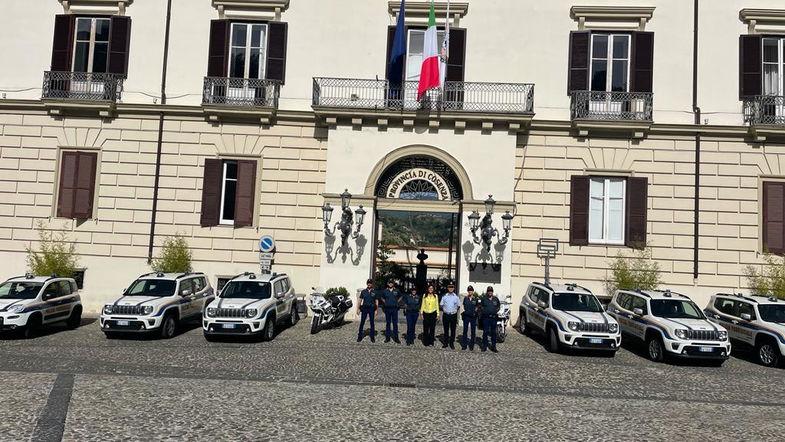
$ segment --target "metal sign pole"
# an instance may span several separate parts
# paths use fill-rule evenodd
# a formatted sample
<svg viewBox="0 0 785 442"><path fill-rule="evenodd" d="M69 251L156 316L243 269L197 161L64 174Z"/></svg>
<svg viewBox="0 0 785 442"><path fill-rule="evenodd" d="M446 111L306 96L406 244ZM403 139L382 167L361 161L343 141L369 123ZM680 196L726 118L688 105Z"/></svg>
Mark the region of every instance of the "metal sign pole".
<svg viewBox="0 0 785 442"><path fill-rule="evenodd" d="M554 238L542 238L538 241L537 248L537 256L545 259L545 284L550 284L550 260L555 257L559 249L559 240Z"/></svg>

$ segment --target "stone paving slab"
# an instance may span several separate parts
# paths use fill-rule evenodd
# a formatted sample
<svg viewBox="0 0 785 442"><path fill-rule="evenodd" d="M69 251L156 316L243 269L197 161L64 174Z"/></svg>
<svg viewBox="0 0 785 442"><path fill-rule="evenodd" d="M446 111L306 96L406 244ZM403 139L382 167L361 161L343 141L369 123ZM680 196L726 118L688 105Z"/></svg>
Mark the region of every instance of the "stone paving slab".
<svg viewBox="0 0 785 442"><path fill-rule="evenodd" d="M56 375L47 373L29 373L0 371L0 441L19 441L28 440L32 434L40 414L46 404L48 396L52 388Z"/></svg>

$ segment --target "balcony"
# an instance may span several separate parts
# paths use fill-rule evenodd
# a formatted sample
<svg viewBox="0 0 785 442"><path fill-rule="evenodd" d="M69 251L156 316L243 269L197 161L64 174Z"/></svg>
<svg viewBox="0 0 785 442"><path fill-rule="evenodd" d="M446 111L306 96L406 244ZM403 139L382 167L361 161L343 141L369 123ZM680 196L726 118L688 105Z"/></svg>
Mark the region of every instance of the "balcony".
<svg viewBox="0 0 785 442"><path fill-rule="evenodd" d="M259 117L263 123L269 124L270 119L277 109L278 105L281 83L277 80L213 77L205 77L203 85L203 97L202 104L209 119L216 120L222 117L240 117L244 116Z"/></svg>
<svg viewBox="0 0 785 442"><path fill-rule="evenodd" d="M578 130L580 136L586 136L590 130L595 131L631 131L634 138L641 138L652 124L653 94L646 92L616 92L594 91L573 91L571 95L571 117L573 124Z"/></svg>
<svg viewBox="0 0 785 442"><path fill-rule="evenodd" d="M116 102L120 100L123 87L124 78L121 74L53 71L45 71L42 89L42 100L52 114L61 114L65 109L98 110L101 116L109 116Z"/></svg>
<svg viewBox="0 0 785 442"><path fill-rule="evenodd" d="M461 121L476 120L489 124L495 121L506 121L512 124L528 123L534 115L534 84L513 83L445 82L444 90L436 89L429 90L422 101L417 100L418 81L407 81L400 86L394 87L386 80L317 77L313 79L313 108L318 114L334 119L340 116L363 117L378 117L380 121L401 116L405 123L418 118L430 118L431 114L436 114L442 119Z"/></svg>

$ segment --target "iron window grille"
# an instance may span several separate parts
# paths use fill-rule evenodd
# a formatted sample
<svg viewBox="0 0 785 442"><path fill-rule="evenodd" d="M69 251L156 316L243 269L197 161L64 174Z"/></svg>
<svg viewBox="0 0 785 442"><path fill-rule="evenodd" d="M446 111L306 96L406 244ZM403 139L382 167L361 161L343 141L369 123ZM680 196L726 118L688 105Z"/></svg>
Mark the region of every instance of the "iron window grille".
<svg viewBox="0 0 785 442"><path fill-rule="evenodd" d="M639 121L652 121L653 94L648 92L617 92L595 91L576 91L571 93L571 119Z"/></svg>
<svg viewBox="0 0 785 442"><path fill-rule="evenodd" d="M757 96L745 97L743 101L744 113L745 122L754 125L785 125L785 96L765 95L759 95Z"/></svg>
<svg viewBox="0 0 785 442"><path fill-rule="evenodd" d="M219 77L204 77L203 104L249 107L277 108L280 91L280 80Z"/></svg>
<svg viewBox="0 0 785 442"><path fill-rule="evenodd" d="M123 87L124 76L119 74L58 71L44 71L42 94L42 99L54 99L115 102L120 100Z"/></svg>

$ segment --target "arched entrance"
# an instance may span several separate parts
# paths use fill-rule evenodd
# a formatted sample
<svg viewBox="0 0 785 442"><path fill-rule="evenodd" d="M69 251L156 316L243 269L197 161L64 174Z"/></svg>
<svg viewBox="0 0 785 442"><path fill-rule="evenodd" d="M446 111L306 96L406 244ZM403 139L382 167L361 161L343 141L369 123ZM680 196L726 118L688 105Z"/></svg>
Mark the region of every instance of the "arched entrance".
<svg viewBox="0 0 785 442"><path fill-rule="evenodd" d="M407 290L414 286L423 291L426 284L434 284L439 292L443 291L448 280L459 282L460 268L459 249L461 234L461 212L465 189L468 185L465 172L455 160L438 150L438 157L434 148L414 148L406 152L398 152L394 159L375 169L375 176L372 191L377 200L374 235L375 253L373 264L373 274L378 276L377 284L383 284L383 280L391 277L401 282L401 288Z"/></svg>

